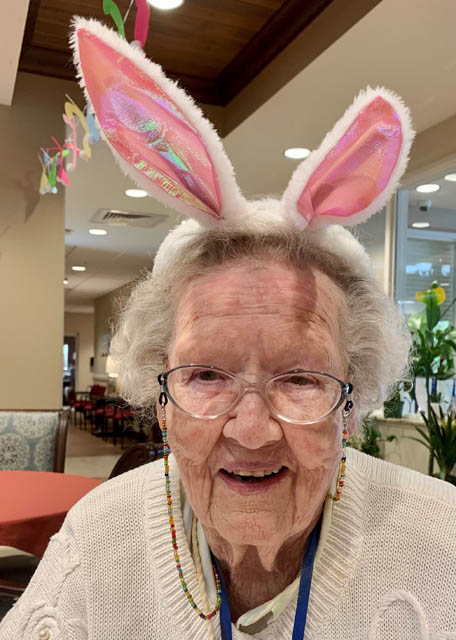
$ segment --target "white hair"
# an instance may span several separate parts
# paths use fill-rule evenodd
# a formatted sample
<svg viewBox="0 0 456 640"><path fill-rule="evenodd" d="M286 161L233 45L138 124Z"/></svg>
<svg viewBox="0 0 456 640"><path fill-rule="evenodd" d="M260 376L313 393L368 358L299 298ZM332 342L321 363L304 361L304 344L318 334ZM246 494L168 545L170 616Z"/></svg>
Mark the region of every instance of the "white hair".
<svg viewBox="0 0 456 640"><path fill-rule="evenodd" d="M247 259L268 260L303 270L313 267L328 275L344 293L346 316L341 319L342 339L341 350L347 361L354 389L354 398L357 409L363 413L380 405L396 382L407 375L411 339L404 320L392 300L386 296L376 281L366 252L350 232L342 227L332 225L313 232L300 230L262 219L262 223L255 222L243 225L204 228L193 221L186 223L169 235L160 249L153 272L146 274L133 291L121 315L111 345L111 352L118 363L122 397L145 414L153 412L159 391L157 377L166 362L175 324L176 303L183 289L191 280Z"/></svg>

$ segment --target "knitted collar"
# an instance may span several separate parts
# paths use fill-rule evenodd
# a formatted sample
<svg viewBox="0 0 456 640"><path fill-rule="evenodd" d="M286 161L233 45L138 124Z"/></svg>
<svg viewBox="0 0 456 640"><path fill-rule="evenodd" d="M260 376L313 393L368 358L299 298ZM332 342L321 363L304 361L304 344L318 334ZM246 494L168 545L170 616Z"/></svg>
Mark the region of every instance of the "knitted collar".
<svg viewBox="0 0 456 640"><path fill-rule="evenodd" d="M362 543L362 530L361 526L365 480L356 470L357 452L349 449L343 498L332 506L332 513L325 514L326 521L324 537L320 541L314 568L308 614L308 632L315 632L331 612L342 595L347 582L355 570ZM172 547L168 540L169 532L168 513L163 479L157 477L146 493L146 514L148 550L166 602L166 607L173 622L181 627L183 636L198 640L207 640L206 623L198 617L189 615L188 601L184 594L177 574ZM197 602L202 602L195 568L187 540L182 513L182 501L180 477L176 461L172 454L169 458L175 522L181 563L188 587ZM269 625L271 630L279 624L283 637L291 636L294 620L296 596L280 615L279 619ZM232 636L239 639L252 637L235 629ZM159 484L163 485L160 493Z"/></svg>

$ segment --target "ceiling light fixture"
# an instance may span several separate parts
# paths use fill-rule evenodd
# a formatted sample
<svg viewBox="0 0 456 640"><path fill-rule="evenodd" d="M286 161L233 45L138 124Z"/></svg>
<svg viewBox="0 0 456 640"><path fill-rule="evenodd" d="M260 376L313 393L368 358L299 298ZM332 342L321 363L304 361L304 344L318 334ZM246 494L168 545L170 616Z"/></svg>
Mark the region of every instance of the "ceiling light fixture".
<svg viewBox="0 0 456 640"><path fill-rule="evenodd" d="M73 267L72 265L72 270L75 271L81 272L86 271L86 267L81 265L74 265Z"/></svg>
<svg viewBox="0 0 456 640"><path fill-rule="evenodd" d="M98 236L102 236L107 235L108 232L104 229L100 228L93 228L89 229L89 231L90 234Z"/></svg>
<svg viewBox="0 0 456 640"><path fill-rule="evenodd" d="M142 198L147 196L148 195L146 191L141 189L137 189L131 188L133 189L127 189L125 192L126 195L133 198Z"/></svg>
<svg viewBox="0 0 456 640"><path fill-rule="evenodd" d="M444 176L444 179L451 182L456 182L456 173L451 173Z"/></svg>
<svg viewBox="0 0 456 640"><path fill-rule="evenodd" d="M176 8L182 5L184 0L148 0L149 4L154 7L163 10L168 10Z"/></svg>
<svg viewBox="0 0 456 640"><path fill-rule="evenodd" d="M412 224L412 227L417 228L427 228L431 225L430 224L429 222L424 222L416 222Z"/></svg>
<svg viewBox="0 0 456 640"><path fill-rule="evenodd" d="M289 148L284 151L284 155L288 158L293 159L301 159L305 158L310 154L310 150L306 148Z"/></svg>
<svg viewBox="0 0 456 640"><path fill-rule="evenodd" d="M417 187L416 190L417 191L421 193L430 193L438 191L441 187L437 184L424 184Z"/></svg>

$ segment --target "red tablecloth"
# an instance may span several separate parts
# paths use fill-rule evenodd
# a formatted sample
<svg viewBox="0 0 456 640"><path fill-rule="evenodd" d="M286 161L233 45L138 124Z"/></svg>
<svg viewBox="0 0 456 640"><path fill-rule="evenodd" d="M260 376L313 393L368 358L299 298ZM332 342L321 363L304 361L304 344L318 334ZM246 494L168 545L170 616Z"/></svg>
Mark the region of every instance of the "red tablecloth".
<svg viewBox="0 0 456 640"><path fill-rule="evenodd" d="M59 530L69 509L83 496L102 482L102 480L79 476L59 473L27 471L0 471L0 545L11 546L41 556L44 552L51 536Z"/></svg>

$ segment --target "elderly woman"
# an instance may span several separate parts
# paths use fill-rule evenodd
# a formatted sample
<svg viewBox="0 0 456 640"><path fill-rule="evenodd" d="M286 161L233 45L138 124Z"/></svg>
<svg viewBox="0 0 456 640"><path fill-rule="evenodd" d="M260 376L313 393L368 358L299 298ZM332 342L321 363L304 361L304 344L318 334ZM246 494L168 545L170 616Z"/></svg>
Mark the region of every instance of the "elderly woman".
<svg viewBox="0 0 456 640"><path fill-rule="evenodd" d="M193 218L170 233L157 254L153 271L138 285L125 309L111 349L120 364L124 397L147 413L157 409L164 440L165 460L143 466L98 487L71 510L60 532L54 536L30 586L0 627L0 640L123 640L233 638L332 640L448 640L456 638L456 498L453 486L346 448L360 413L380 403L387 388L406 371L409 338L398 313L376 284L369 259L356 239L336 221L355 225L385 205L404 170L412 136L407 110L398 98L383 89L369 90L358 98L319 148L298 168L281 200L245 201L240 194L217 136L192 103L138 50L94 22L77 21L74 41L80 72L103 133L120 162L142 187Z"/></svg>

